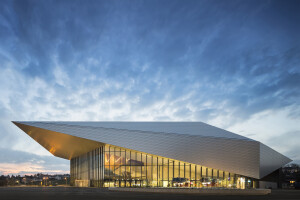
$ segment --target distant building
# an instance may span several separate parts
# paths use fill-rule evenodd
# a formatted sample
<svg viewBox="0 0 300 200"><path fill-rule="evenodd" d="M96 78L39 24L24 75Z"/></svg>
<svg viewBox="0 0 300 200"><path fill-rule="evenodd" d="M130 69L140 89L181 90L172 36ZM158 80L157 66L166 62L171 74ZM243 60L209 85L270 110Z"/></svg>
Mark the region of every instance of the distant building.
<svg viewBox="0 0 300 200"><path fill-rule="evenodd" d="M49 151L55 156L70 160L71 170L71 184L78 186L111 187L215 187L238 188L277 187L277 179L279 168L290 162L290 159L267 146L259 142L201 122L12 122Z"/></svg>
<svg viewBox="0 0 300 200"><path fill-rule="evenodd" d="M296 164L290 164L282 168L282 174L283 172L282 181L282 188L286 188L291 189L295 188L296 189L300 189L300 166Z"/></svg>

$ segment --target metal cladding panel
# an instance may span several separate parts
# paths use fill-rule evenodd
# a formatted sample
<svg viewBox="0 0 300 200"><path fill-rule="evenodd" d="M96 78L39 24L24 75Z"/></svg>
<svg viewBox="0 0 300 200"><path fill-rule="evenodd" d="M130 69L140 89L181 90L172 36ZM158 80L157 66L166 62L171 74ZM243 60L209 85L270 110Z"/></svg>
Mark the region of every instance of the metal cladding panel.
<svg viewBox="0 0 300 200"><path fill-rule="evenodd" d="M93 127L107 128L122 129L130 130L143 131L161 133L172 133L183 134L203 136L214 137L227 138L238 139L249 140L253 141L253 140L225 130L206 124L202 122L54 122L52 123L60 124L73 125Z"/></svg>
<svg viewBox="0 0 300 200"><path fill-rule="evenodd" d="M261 143L260 144L260 178L262 178L280 168L286 164L292 161L292 160L285 156L281 154L267 146Z"/></svg>
<svg viewBox="0 0 300 200"><path fill-rule="evenodd" d="M202 165L208 167L222 170L254 178L259 178L259 142L251 140L237 139L221 137L210 137L204 136L172 133L156 132L111 128L105 128L97 126L87 126L87 123L83 123L84 127L77 124L67 124L62 122L58 123L54 122L18 122L18 123L66 134L83 138L134 150L187 162Z"/></svg>

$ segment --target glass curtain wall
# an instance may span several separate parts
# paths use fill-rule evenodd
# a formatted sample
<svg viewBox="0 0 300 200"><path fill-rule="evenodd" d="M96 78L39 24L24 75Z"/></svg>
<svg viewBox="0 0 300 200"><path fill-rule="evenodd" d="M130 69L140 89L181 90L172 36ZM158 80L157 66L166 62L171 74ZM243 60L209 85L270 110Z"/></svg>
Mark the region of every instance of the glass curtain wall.
<svg viewBox="0 0 300 200"><path fill-rule="evenodd" d="M245 189L253 187L253 179L224 171L215 169L167 158L162 157L109 145L105 145L93 151L78 157L71 160L71 183L74 185L80 186L85 184L84 180L89 180L89 186L102 187L193 187L208 188L212 187L235 188Z"/></svg>
<svg viewBox="0 0 300 200"><path fill-rule="evenodd" d="M71 176L70 183L72 186L85 187L102 187L104 178L103 164L104 162L104 146L102 146L92 151L77 157L71 159L70 164L70 174Z"/></svg>

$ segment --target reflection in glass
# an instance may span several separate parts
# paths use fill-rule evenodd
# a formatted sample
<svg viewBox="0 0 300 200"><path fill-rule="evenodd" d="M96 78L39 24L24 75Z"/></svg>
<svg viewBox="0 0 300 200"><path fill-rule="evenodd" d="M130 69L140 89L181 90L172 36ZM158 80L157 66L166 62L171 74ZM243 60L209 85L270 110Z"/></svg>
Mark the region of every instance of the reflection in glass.
<svg viewBox="0 0 300 200"><path fill-rule="evenodd" d="M104 145L95 150L75 158L71 159L71 185L80 185L96 187L215 187L236 188L243 189L253 187L255 181L250 178L237 175L223 170L208 168L204 166L189 163L144 153L126 149L110 145Z"/></svg>

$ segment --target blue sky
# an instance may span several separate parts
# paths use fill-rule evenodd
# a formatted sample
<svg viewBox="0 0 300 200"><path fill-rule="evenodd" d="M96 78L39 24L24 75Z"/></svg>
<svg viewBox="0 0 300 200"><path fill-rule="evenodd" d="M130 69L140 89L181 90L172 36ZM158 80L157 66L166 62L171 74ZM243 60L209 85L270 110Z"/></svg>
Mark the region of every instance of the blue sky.
<svg viewBox="0 0 300 200"><path fill-rule="evenodd" d="M0 173L32 173L39 172L60 173L69 171L69 162L53 156L11 123L12 120L78 120L85 121L110 120L141 121L201 121L260 141L300 163L299 149L300 131L300 1L256 1L252 0L234 1L213 0L201 1L133 1L82 1L8 1L0 0Z"/></svg>

